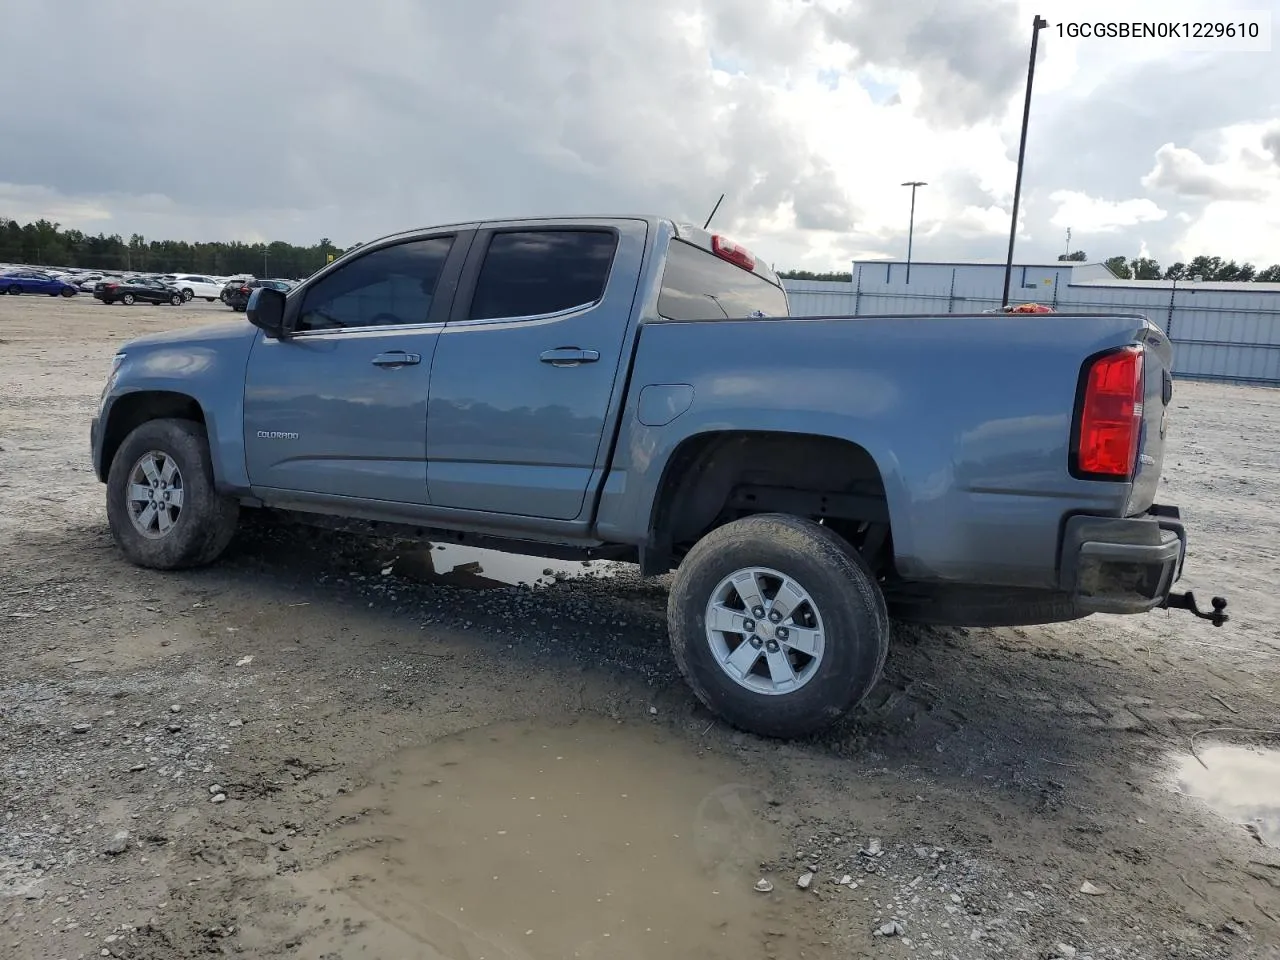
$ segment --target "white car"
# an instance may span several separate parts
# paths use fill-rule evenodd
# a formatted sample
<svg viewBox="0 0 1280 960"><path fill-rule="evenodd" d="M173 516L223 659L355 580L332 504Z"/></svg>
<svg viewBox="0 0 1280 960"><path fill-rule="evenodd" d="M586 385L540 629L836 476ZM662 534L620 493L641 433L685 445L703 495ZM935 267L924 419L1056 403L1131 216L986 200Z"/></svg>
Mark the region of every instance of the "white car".
<svg viewBox="0 0 1280 960"><path fill-rule="evenodd" d="M173 280L165 281L180 290L185 301L189 301L196 297L201 297L210 302L218 300L221 294L223 284L213 278L206 275L195 275L179 274Z"/></svg>

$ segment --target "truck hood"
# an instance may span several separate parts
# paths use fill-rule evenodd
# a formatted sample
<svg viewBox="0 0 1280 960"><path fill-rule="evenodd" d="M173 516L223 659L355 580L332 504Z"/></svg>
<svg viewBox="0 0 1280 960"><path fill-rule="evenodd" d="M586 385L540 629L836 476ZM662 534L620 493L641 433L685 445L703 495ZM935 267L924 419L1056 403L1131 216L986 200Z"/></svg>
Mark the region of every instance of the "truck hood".
<svg viewBox="0 0 1280 960"><path fill-rule="evenodd" d="M120 348L120 352L128 353L153 347L191 345L211 345L224 341L251 340L257 329L245 320L238 321L217 323L195 328L171 330L145 336L129 341Z"/></svg>

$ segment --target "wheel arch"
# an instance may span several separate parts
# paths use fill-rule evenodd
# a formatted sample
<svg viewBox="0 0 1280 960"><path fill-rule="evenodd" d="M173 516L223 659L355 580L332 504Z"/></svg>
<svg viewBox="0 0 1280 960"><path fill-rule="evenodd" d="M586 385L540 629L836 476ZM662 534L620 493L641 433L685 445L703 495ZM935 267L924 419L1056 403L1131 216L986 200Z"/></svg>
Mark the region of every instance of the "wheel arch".
<svg viewBox="0 0 1280 960"><path fill-rule="evenodd" d="M821 518L839 528L842 522L857 520L884 525L883 542L891 561L894 547L908 531L901 503L904 496L895 458L845 437L787 429L748 430L709 429L687 435L676 444L663 465L650 510L648 533L650 572L671 566L687 544L727 521L752 513L782 512Z"/></svg>
<svg viewBox="0 0 1280 960"><path fill-rule="evenodd" d="M122 394L112 403L103 425L102 442L95 469L99 477L106 477L116 453L127 436L141 424L155 419L172 418L192 420L208 428L208 419L202 406L194 397L177 391L163 390L143 390Z"/></svg>

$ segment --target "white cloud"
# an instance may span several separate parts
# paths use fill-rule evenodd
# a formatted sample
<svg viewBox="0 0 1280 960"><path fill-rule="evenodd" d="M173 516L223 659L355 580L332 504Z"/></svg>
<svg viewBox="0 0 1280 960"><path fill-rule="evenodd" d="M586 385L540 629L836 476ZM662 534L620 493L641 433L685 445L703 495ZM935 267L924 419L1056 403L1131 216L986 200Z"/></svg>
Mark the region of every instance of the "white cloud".
<svg viewBox="0 0 1280 960"><path fill-rule="evenodd" d="M1149 199L1141 198L1118 201L1099 199L1080 192L1060 190L1051 194L1049 199L1059 205L1050 222L1056 226L1086 233L1114 233L1124 228L1165 219L1168 213Z"/></svg>
<svg viewBox="0 0 1280 960"><path fill-rule="evenodd" d="M1230 125L1205 138L1203 153L1167 142L1156 152L1154 169L1142 180L1145 187L1196 203L1196 207L1179 217L1187 226L1171 243L1177 258L1184 260L1203 254L1266 265L1280 261L1280 165L1271 154L1271 148L1280 137L1280 130L1275 123L1257 122Z"/></svg>
<svg viewBox="0 0 1280 960"><path fill-rule="evenodd" d="M853 254L905 255L910 179L929 181L917 194L915 255L920 258L1001 257L1007 235L1031 16L1045 6L1031 0L935 0L893 6L865 0L508 0L466 5L446 0L272 0L224 0L217 22L255 25L237 32L237 68L227 58L226 31L210 30L199 11L150 0L80 6L76 26L52 45L10 45L0 66L0 89L40 89L41 97L0 97L0 130L5 131L0 216L47 217L84 229L189 239L278 238L310 243L325 235L344 245L408 226L465 218L635 209L702 221L722 190L728 195L715 222L779 266L842 269ZM1271 119L1280 96L1280 62L1274 54L1171 55L1158 44L1064 39L1043 31L1025 177L1018 257L1056 256L1064 216L1085 248L1093 231L1118 248L1137 249L1139 236L1161 257L1193 233L1209 195L1186 193L1199 176L1256 191L1279 164L1280 132ZM1243 257L1249 205L1212 212L1200 229L1223 257ZM5 35L36 34L48 20L44 0L7 0ZM1114 4L1082 0L1046 14L1051 21L1116 16ZM1119 202L1095 198L1134 196L1145 173L1160 196ZM153 118L212 117L183 132ZM1205 138L1215 124L1227 127L1220 156ZM1170 0L1160 18L1186 15L1191 0ZM145 42L145 57L115 52ZM1214 230L1241 215L1234 234Z"/></svg>
<svg viewBox="0 0 1280 960"><path fill-rule="evenodd" d="M1166 191L1185 198L1217 200L1262 200L1269 194L1268 186L1258 182L1257 176L1242 168L1239 160L1211 165L1192 150L1166 143L1156 152L1154 169L1141 180L1144 187L1157 191Z"/></svg>

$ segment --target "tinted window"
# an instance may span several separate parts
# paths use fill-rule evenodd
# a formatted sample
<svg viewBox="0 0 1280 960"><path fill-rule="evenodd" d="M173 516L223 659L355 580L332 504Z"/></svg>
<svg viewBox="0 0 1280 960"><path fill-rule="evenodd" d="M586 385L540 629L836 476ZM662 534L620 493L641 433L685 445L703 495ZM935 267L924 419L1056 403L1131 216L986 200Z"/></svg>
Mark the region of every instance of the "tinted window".
<svg viewBox="0 0 1280 960"><path fill-rule="evenodd" d="M658 306L659 314L670 319L691 320L741 319L761 315L767 316L787 316L789 312L783 290L772 283L691 244L673 240L669 249Z"/></svg>
<svg viewBox="0 0 1280 960"><path fill-rule="evenodd" d="M453 237L437 237L383 248L364 255L329 274L308 289L297 322L297 330L310 330L422 323L428 320L437 283L453 242ZM288 285L262 281L263 285L287 291Z"/></svg>
<svg viewBox="0 0 1280 960"><path fill-rule="evenodd" d="M617 243L615 234L610 231L547 231L500 232L492 237L478 280L470 311L470 319L530 316L553 313L599 301L603 294Z"/></svg>

